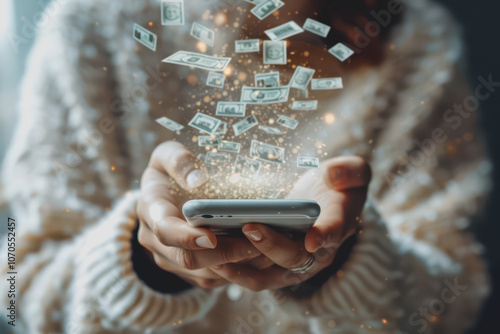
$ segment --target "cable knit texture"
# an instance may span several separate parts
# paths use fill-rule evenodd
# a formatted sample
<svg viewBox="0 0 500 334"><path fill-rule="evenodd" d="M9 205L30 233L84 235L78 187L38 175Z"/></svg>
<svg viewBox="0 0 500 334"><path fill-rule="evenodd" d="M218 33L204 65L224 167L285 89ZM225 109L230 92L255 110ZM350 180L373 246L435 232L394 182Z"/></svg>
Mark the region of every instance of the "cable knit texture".
<svg viewBox="0 0 500 334"><path fill-rule="evenodd" d="M70 0L58 3L50 23L41 29L27 66L20 108L20 122L4 167L5 196L10 202L19 225L17 250L18 292L18 333L340 333L461 333L472 323L490 287L480 255L481 248L466 230L481 207L488 189L490 166L475 126L476 112L452 129L444 120L445 111L471 94L462 73L462 44L457 26L444 9L426 0L405 2L405 19L392 32L382 65L344 76L344 88L321 108L335 112L335 124L314 133L318 124L302 122L296 137L304 142L311 133L325 144L328 155L360 155L372 165L373 179L363 214L359 237L345 266L309 297L299 297L289 290L253 292L245 289L237 302L228 298L226 285L209 291L195 288L173 295L157 293L139 280L132 267L130 242L135 225L138 181L156 144L175 137L153 121L164 114L185 124L192 113L178 113L168 104L190 94L189 88L178 94L180 81L157 74L156 63L184 46L190 23L201 16L209 1L190 0L185 25L171 34L157 24L150 29L158 34L158 50L152 53L131 39L133 22L146 26L149 21L159 22L159 1ZM422 153L421 145L438 129L444 129L448 139ZM2 272L7 272L5 252L1 253ZM177 76L185 78L191 69L181 68ZM9 302L2 294L2 310Z"/></svg>

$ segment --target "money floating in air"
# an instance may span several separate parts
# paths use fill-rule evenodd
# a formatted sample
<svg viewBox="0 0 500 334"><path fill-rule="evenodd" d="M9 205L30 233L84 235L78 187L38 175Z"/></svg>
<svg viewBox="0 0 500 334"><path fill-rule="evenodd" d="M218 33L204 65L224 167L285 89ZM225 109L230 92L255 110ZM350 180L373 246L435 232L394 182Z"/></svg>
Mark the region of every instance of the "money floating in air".
<svg viewBox="0 0 500 334"><path fill-rule="evenodd" d="M308 157L298 157L297 160L297 167L314 168L319 168L319 160L318 158Z"/></svg>
<svg viewBox="0 0 500 334"><path fill-rule="evenodd" d="M225 122L221 122L221 123L218 128L214 134L217 134L222 136L226 134L227 132L227 123Z"/></svg>
<svg viewBox="0 0 500 334"><path fill-rule="evenodd" d="M303 27L306 30L322 37L327 37L327 36L330 31L331 27L325 24L319 22L315 20L308 18L305 23Z"/></svg>
<svg viewBox="0 0 500 334"><path fill-rule="evenodd" d="M260 162L251 158L245 157L238 155L235 164L233 168L233 173L238 175L242 178L250 180L256 180L261 166Z"/></svg>
<svg viewBox="0 0 500 334"><path fill-rule="evenodd" d="M342 89L343 87L342 78L323 78L319 79L313 79L312 82L311 87L312 85L312 90L327 90Z"/></svg>
<svg viewBox="0 0 500 334"><path fill-rule="evenodd" d="M265 19L267 17L273 13L275 11L285 5L284 4L283 2L278 0L266 0L261 2L251 10L251 13L261 20Z"/></svg>
<svg viewBox="0 0 500 334"><path fill-rule="evenodd" d="M249 104L267 104L280 103L287 102L289 94L290 89L288 86L284 87L267 88L251 87L246 86L242 87L241 102Z"/></svg>
<svg viewBox="0 0 500 334"><path fill-rule="evenodd" d="M265 0L242 0L244 1L255 5L259 4L264 1L267 1Z"/></svg>
<svg viewBox="0 0 500 334"><path fill-rule="evenodd" d="M286 41L264 41L264 51L263 60L264 64L273 64L280 65L287 64L287 46Z"/></svg>
<svg viewBox="0 0 500 334"><path fill-rule="evenodd" d="M233 129L236 137L247 131L258 124L258 120L254 115L250 115L241 121L236 123L233 125Z"/></svg>
<svg viewBox="0 0 500 334"><path fill-rule="evenodd" d="M254 157L261 160L269 162L278 163L283 163L285 159L285 149L275 146L254 140L252 140L251 144L250 153L250 157Z"/></svg>
<svg viewBox="0 0 500 334"><path fill-rule="evenodd" d="M300 66L297 66L297 67L293 76L290 82L290 87L303 90L307 89L307 87L313 76L316 70Z"/></svg>
<svg viewBox="0 0 500 334"><path fill-rule="evenodd" d="M238 53L260 52L260 40L258 39L250 39L246 40L239 40L235 41L235 52Z"/></svg>
<svg viewBox="0 0 500 334"><path fill-rule="evenodd" d="M304 30L297 24L293 21L291 21L276 27L265 31L265 32L269 37L272 41L279 41L297 34L304 32Z"/></svg>
<svg viewBox="0 0 500 334"><path fill-rule="evenodd" d="M246 109L246 105L245 103L237 102L218 102L217 107L216 116L235 117L245 117Z"/></svg>
<svg viewBox="0 0 500 334"><path fill-rule="evenodd" d="M296 120L286 116L282 115L279 115L281 116L277 119L276 123L293 130L298 126L299 122Z"/></svg>
<svg viewBox="0 0 500 334"><path fill-rule="evenodd" d="M211 72L210 72L208 77L207 80L206 85L209 86L218 88L222 88L224 87L225 79L225 75L219 73Z"/></svg>
<svg viewBox="0 0 500 334"><path fill-rule="evenodd" d="M219 135L211 135L209 136L198 136L198 146L202 147L209 146L214 146L219 145L219 144L221 141L221 139Z"/></svg>
<svg viewBox="0 0 500 334"><path fill-rule="evenodd" d="M170 26L177 25L184 25L185 21L184 16L184 2L181 0L162 0L161 7L161 21L162 25Z"/></svg>
<svg viewBox="0 0 500 334"><path fill-rule="evenodd" d="M267 134L278 135L282 135L283 133L282 131L277 128L264 125L260 126L259 125L259 130L266 132Z"/></svg>
<svg viewBox="0 0 500 334"><path fill-rule="evenodd" d="M133 36L135 40L139 42L153 51L156 51L157 38L156 34L153 33L144 28L139 25L134 23L133 30Z"/></svg>
<svg viewBox="0 0 500 334"><path fill-rule="evenodd" d="M195 38L203 42L212 47L213 47L214 43L214 31L196 22L194 22L192 26L190 34Z"/></svg>
<svg viewBox="0 0 500 334"><path fill-rule="evenodd" d="M342 43L338 43L333 47L329 50L329 52L342 62L350 57L355 52L343 44Z"/></svg>
<svg viewBox="0 0 500 334"><path fill-rule="evenodd" d="M205 161L208 163L229 163L231 160L231 155L227 153L216 152L212 152L211 151L207 152Z"/></svg>
<svg viewBox="0 0 500 334"><path fill-rule="evenodd" d="M309 101L294 101L292 105L292 110L317 110L318 106L318 101L316 100L313 100Z"/></svg>
<svg viewBox="0 0 500 334"><path fill-rule="evenodd" d="M279 87L280 85L280 73L278 72L269 72L271 73L266 73L256 74L255 77L255 86L258 87Z"/></svg>
<svg viewBox="0 0 500 334"><path fill-rule="evenodd" d="M232 58L217 57L213 57L198 53L189 52L185 51L178 51L172 55L162 60L162 62L194 67L214 71L224 71L227 66L230 62Z"/></svg>
<svg viewBox="0 0 500 334"><path fill-rule="evenodd" d="M215 118L201 113L197 113L194 117L188 124L188 125L197 129L203 132L209 133L210 134L214 134L220 125L221 121Z"/></svg>
<svg viewBox="0 0 500 334"><path fill-rule="evenodd" d="M166 117L162 117L158 119L156 119L156 122L168 129L175 132L184 129L184 126Z"/></svg>
<svg viewBox="0 0 500 334"><path fill-rule="evenodd" d="M226 141L221 141L218 145L218 150L223 151L231 152L235 153L239 153L240 152L241 144L236 142Z"/></svg>

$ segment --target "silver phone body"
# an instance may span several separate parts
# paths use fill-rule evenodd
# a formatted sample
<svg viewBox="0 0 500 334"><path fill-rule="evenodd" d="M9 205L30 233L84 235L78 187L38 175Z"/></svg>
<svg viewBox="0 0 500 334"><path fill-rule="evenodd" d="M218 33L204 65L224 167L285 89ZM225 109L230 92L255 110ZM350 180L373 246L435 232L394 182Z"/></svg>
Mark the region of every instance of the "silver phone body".
<svg viewBox="0 0 500 334"><path fill-rule="evenodd" d="M248 223L258 223L265 224L281 232L300 233L306 233L313 225L319 216L321 210L319 205L314 200L280 199L257 199L253 200L225 199L217 199L215 200L191 200L185 203L182 209L183 214L190 225L198 227L205 227L209 228L217 235L241 235L241 227Z"/></svg>

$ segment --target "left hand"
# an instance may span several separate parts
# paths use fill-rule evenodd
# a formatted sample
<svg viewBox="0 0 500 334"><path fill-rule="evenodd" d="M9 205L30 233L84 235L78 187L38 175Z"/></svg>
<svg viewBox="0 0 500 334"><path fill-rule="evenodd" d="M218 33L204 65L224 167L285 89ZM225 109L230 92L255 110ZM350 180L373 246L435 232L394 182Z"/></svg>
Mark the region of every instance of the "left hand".
<svg viewBox="0 0 500 334"><path fill-rule="evenodd" d="M371 170L369 166L363 159L354 156L333 158L322 162L319 169L310 169L296 184L287 198L316 200L321 208L321 213L314 225L302 239L294 240L282 234L263 224L245 224L242 229L250 242L274 265L261 269L243 264L230 263L224 264L219 267L208 267L224 279L255 291L268 289L272 290L298 284L310 278L332 263L336 252L341 243L356 232L359 218L366 199L368 186L371 178ZM289 269L301 266L308 256L308 252L314 253L316 263L310 270L303 274L290 271Z"/></svg>

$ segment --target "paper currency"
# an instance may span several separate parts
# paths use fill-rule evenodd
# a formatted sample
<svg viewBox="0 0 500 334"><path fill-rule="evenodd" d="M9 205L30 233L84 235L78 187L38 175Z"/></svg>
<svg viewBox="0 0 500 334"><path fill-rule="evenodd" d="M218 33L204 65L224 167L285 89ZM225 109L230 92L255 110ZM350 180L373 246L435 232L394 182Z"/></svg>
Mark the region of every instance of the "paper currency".
<svg viewBox="0 0 500 334"><path fill-rule="evenodd" d="M282 64L287 64L287 46L286 41L264 41L264 51L263 60L264 64L275 64L279 65Z"/></svg>
<svg viewBox="0 0 500 334"><path fill-rule="evenodd" d="M168 129L175 132L184 129L184 126L166 117L162 117L158 119L156 119L156 122Z"/></svg>
<svg viewBox="0 0 500 334"><path fill-rule="evenodd" d="M214 71L224 71L227 66L230 62L232 58L217 57L213 57L198 53L189 52L185 51L179 51L174 54L162 60L162 62L194 67Z"/></svg>
<svg viewBox="0 0 500 334"><path fill-rule="evenodd" d="M284 4L283 2L278 0L265 0L260 3L254 7L251 11L251 13L261 20L265 19L267 17L273 13L275 11L285 5Z"/></svg>
<svg viewBox="0 0 500 334"><path fill-rule="evenodd" d="M185 21L184 16L184 2L181 0L162 0L161 5L161 21L162 25L168 25L166 26L177 25L184 25Z"/></svg>
<svg viewBox="0 0 500 334"><path fill-rule="evenodd" d="M280 85L280 73L278 72L269 72L271 73L266 73L256 74L255 77L255 86L258 87L279 87Z"/></svg>
<svg viewBox="0 0 500 334"><path fill-rule="evenodd" d="M198 136L198 146L202 147L209 146L215 146L220 144L221 140L220 136L218 135L212 135L208 136Z"/></svg>
<svg viewBox="0 0 500 334"><path fill-rule="evenodd" d="M247 131L258 124L258 120L254 115L250 115L241 121L236 123L233 125L233 129L236 137Z"/></svg>
<svg viewBox="0 0 500 334"><path fill-rule="evenodd" d="M280 103L287 102L289 94L290 89L288 86L284 87L267 88L251 87L246 86L242 87L241 102L249 104L267 104Z"/></svg>
<svg viewBox="0 0 500 334"><path fill-rule="evenodd" d="M269 134L276 135L282 135L283 133L282 131L277 128L263 125L261 126L259 126L259 130L263 131Z"/></svg>
<svg viewBox="0 0 500 334"><path fill-rule="evenodd" d="M236 40L235 43L235 52L238 53L260 52L260 40L258 39L250 39L246 40Z"/></svg>
<svg viewBox="0 0 500 334"><path fill-rule="evenodd" d="M156 51L157 38L156 34L153 33L144 28L139 25L134 23L133 30L133 36L135 40L139 42L153 51Z"/></svg>
<svg viewBox="0 0 500 334"><path fill-rule="evenodd" d="M218 129L213 133L217 135L224 136L227 132L227 123L222 121L218 128Z"/></svg>
<svg viewBox="0 0 500 334"><path fill-rule="evenodd" d="M209 86L218 88L222 88L224 87L225 79L225 75L219 73L211 72L210 72L207 79L206 85Z"/></svg>
<svg viewBox="0 0 500 334"><path fill-rule="evenodd" d="M227 153L216 152L212 152L211 151L207 152L205 161L208 163L229 163L231 160L231 155Z"/></svg>
<svg viewBox="0 0 500 334"><path fill-rule="evenodd" d="M319 79L313 79L311 84L312 90L327 90L342 89L343 87L342 78L323 78Z"/></svg>
<svg viewBox="0 0 500 334"><path fill-rule="evenodd" d="M294 101L292 105L292 110L317 110L318 106L318 101L316 100L313 100L309 101Z"/></svg>
<svg viewBox="0 0 500 334"><path fill-rule="evenodd" d="M278 163L283 163L285 159L285 149L275 146L254 140L252 140L251 144L250 153L250 157L254 157L261 160L269 162Z"/></svg>
<svg viewBox="0 0 500 334"><path fill-rule="evenodd" d="M238 175L242 178L250 180L256 180L261 167L261 163L254 159L238 155L235 164L233 168L233 173Z"/></svg>
<svg viewBox="0 0 500 334"><path fill-rule="evenodd" d="M221 141L218 145L218 150L223 151L231 152L236 153L240 153L241 143L234 142L228 141Z"/></svg>
<svg viewBox="0 0 500 334"><path fill-rule="evenodd" d="M308 18L305 23L303 27L306 30L322 37L327 37L327 36L331 29L331 27L325 24L319 22L315 20Z"/></svg>
<svg viewBox="0 0 500 334"><path fill-rule="evenodd" d="M307 87L313 76L316 70L300 66L297 66L297 67L292 78L290 82L290 87L303 90L307 89Z"/></svg>
<svg viewBox="0 0 500 334"><path fill-rule="evenodd" d="M342 43L338 43L333 47L329 50L329 52L342 62L350 57L355 52L343 44Z"/></svg>
<svg viewBox="0 0 500 334"><path fill-rule="evenodd" d="M265 0L242 0L244 1L255 5L259 4L264 1L267 1Z"/></svg>
<svg viewBox="0 0 500 334"><path fill-rule="evenodd" d="M218 102L217 107L216 114L217 116L234 117L245 117L246 109L246 105L245 103L237 102Z"/></svg>
<svg viewBox="0 0 500 334"><path fill-rule="evenodd" d="M214 31L196 22L194 22L191 29L190 34L195 38L203 42L212 47L213 47L214 43Z"/></svg>
<svg viewBox="0 0 500 334"><path fill-rule="evenodd" d="M279 115L281 116L277 119L276 123L293 130L298 126L299 122L296 120L286 116L282 115Z"/></svg>
<svg viewBox="0 0 500 334"><path fill-rule="evenodd" d="M272 41L279 41L297 34L304 32L304 31L298 24L293 21L290 21L286 23L271 29L265 31L265 32L269 37Z"/></svg>
<svg viewBox="0 0 500 334"><path fill-rule="evenodd" d="M318 158L308 157L298 157L297 160L297 167L315 168L319 168L319 160Z"/></svg>
<svg viewBox="0 0 500 334"><path fill-rule="evenodd" d="M216 130L217 130L221 123L221 121L215 118L201 113L197 113L194 117L189 123L188 125L197 129L203 132L209 133L210 134L214 134Z"/></svg>

